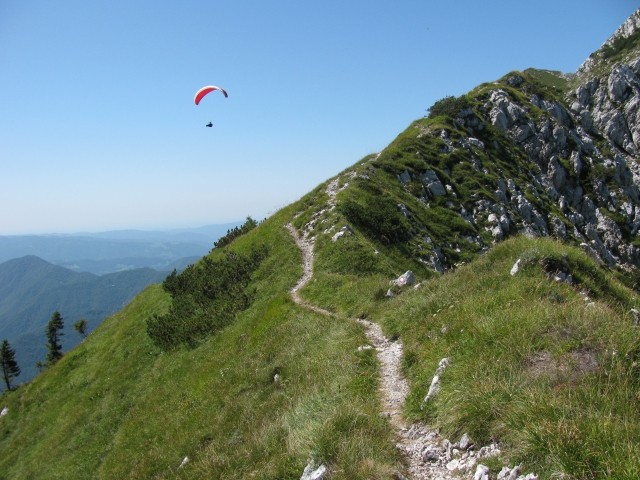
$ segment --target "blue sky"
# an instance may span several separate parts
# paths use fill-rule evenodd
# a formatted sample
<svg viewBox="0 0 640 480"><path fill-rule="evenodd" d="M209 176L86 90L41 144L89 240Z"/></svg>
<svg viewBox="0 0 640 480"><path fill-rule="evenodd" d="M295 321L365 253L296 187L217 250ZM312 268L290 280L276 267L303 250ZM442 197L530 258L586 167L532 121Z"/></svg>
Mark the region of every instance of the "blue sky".
<svg viewBox="0 0 640 480"><path fill-rule="evenodd" d="M533 67L573 72L639 6L631 0L460 1L396 0L252 1L40 0L1 0L0 9L0 234L61 233L129 228L145 229L190 227L245 219L247 215L260 219L295 200L366 155L380 150L439 98L466 93L480 83L495 80L511 70ZM211 94L197 107L192 103L195 91L210 83L227 89L229 98Z"/></svg>

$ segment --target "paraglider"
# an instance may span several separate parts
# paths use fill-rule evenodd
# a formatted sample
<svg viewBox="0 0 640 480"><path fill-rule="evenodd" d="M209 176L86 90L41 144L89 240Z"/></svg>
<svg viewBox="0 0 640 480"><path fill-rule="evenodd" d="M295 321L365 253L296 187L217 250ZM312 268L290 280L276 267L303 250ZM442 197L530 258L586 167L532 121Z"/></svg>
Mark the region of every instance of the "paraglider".
<svg viewBox="0 0 640 480"><path fill-rule="evenodd" d="M203 87L196 92L194 99L195 104L198 105L203 98L208 94L213 91L219 90L223 94L225 98L229 96L226 91L220 87L211 85Z"/></svg>
<svg viewBox="0 0 640 480"><path fill-rule="evenodd" d="M199 105L200 101L207 95L212 92L217 90L221 92L227 99L228 95L226 91L220 87L211 85L200 88L195 94L194 101L195 105ZM204 126L211 128L213 124L211 121Z"/></svg>

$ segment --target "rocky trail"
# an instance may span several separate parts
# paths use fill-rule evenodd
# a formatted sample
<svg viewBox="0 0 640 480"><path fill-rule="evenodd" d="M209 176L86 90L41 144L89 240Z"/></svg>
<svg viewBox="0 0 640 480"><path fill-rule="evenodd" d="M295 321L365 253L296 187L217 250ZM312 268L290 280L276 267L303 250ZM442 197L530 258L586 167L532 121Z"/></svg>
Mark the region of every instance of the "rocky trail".
<svg viewBox="0 0 640 480"><path fill-rule="evenodd" d="M346 319L361 324L371 347L375 349L380 364L379 389L383 415L387 417L396 434L396 448L400 451L405 462L405 474L398 471L393 475L396 480L426 480L430 479L449 480L471 479L476 480L538 480L536 474L521 475L521 466L502 468L500 472L492 472L480 462L485 458L500 455L498 444L492 444L485 446L475 445L472 439L465 433L456 443L442 438L437 431L421 423L408 424L403 414L404 403L409 392L409 385L402 372L403 344L398 340L392 341L385 336L379 325L367 319ZM338 319L343 317L304 300L298 292L312 279L314 259L314 239L312 232L325 213L335 209L337 193L348 186L348 181L339 187L338 179L334 179L327 186L328 201L325 207L313 215L300 234L291 224L285 225L302 254L303 274L290 292L294 302L302 307L322 315ZM310 463L305 469L300 480L324 480L328 473L327 466ZM433 379L425 398L426 402L439 390L439 379L451 360L447 358L441 360L434 373ZM344 226L333 238L346 231ZM324 232L328 233L333 229L329 229Z"/></svg>
<svg viewBox="0 0 640 480"><path fill-rule="evenodd" d="M437 433L423 425L417 424L408 425L403 416L402 411L409 388L408 384L401 371L401 363L403 352L402 343L398 340L392 341L385 337L380 326L373 322L362 319L352 319L363 326L369 342L376 351L380 366L380 390L383 414L387 416L397 435L397 447L406 459L407 469L411 480L436 479L451 480L463 478L453 473L446 465L451 462L453 445L441 439ZM314 240L309 237L314 225L324 210L314 216L310 224L306 226L301 236L290 223L286 226L301 251L303 260L303 275L291 291L292 300L301 306L320 314L333 317L338 315L303 300L298 293L312 278L314 258ZM334 180L326 187L329 198L327 209L333 209L338 188L338 180ZM324 478L317 469L314 477L312 469L308 466L308 478L320 479ZM395 478L406 479L398 471Z"/></svg>

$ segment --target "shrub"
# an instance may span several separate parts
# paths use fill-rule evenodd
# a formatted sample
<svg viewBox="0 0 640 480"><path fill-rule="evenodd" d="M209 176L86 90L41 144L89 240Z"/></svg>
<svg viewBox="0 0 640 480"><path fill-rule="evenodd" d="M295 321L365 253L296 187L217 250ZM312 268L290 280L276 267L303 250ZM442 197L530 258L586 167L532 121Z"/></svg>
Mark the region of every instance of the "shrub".
<svg viewBox="0 0 640 480"><path fill-rule="evenodd" d="M465 96L456 97L452 96L447 96L435 102L427 111L428 118L433 118L439 116L448 116L454 118L463 110L471 106L471 104Z"/></svg>
<svg viewBox="0 0 640 480"><path fill-rule="evenodd" d="M221 248L229 244L236 238L250 231L255 228L259 223L249 216L248 215L245 222L242 226L238 227L228 230L226 234L215 242L214 243L214 248Z"/></svg>
<svg viewBox="0 0 640 480"><path fill-rule="evenodd" d="M367 193L361 196L362 203L349 199L339 204L338 208L348 221L360 227L364 230L373 235L386 244L391 244L406 240L410 237L410 227L407 221L398 210L398 207L392 199L383 195L372 195Z"/></svg>
<svg viewBox="0 0 640 480"><path fill-rule="evenodd" d="M201 340L232 322L237 313L247 308L251 303L251 295L247 288L252 274L258 267L267 254L266 247L255 249L247 256L228 252L220 261L205 257L199 265L191 265L180 274L176 274L175 270L163 283L163 287L173 298L167 314L155 316L147 320L147 332L152 341L159 347L165 350L174 348L181 344L194 346Z"/></svg>
<svg viewBox="0 0 640 480"><path fill-rule="evenodd" d="M627 37L620 36L614 40L614 42L610 45L605 45L602 49L602 55L604 59L612 58L622 52L630 50L636 46L640 41L640 31L635 31L634 33Z"/></svg>

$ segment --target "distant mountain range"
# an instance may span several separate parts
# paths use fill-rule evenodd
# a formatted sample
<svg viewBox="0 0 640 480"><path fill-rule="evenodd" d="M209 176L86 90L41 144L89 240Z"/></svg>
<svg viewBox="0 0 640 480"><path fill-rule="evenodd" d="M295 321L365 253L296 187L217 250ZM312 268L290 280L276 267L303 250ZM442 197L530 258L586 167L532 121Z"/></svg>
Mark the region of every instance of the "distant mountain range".
<svg viewBox="0 0 640 480"><path fill-rule="evenodd" d="M65 352L82 340L72 325L80 319L87 319L89 332L94 329L106 317L118 311L144 288L153 283L161 282L168 273L142 268L107 274L100 276L90 273L73 271L47 262L36 256L30 255L0 263L0 338L8 340L16 351L17 360L22 372L19 378L21 382L28 380L37 373L36 362L44 360L46 356L46 346L45 327L54 311L60 311L65 322L63 345Z"/></svg>
<svg viewBox="0 0 640 480"><path fill-rule="evenodd" d="M53 264L62 266L78 272L90 272L98 275L146 267L164 271L179 270L200 258L210 250L216 240L241 222L211 225L197 228L163 231L124 230L93 233L0 236L0 262L29 255L35 255Z"/></svg>
<svg viewBox="0 0 640 480"><path fill-rule="evenodd" d="M37 374L36 362L44 360L46 353L45 327L55 310L61 313L65 323L63 345L65 351L79 343L81 337L73 328L73 324L82 318L88 321L88 332L97 327L102 320L118 311L148 285L160 282L174 269L181 271L188 265L197 261L213 248L214 242L241 222L203 226L198 228L163 231L124 230L93 233L0 236L0 265L0 339L7 338L16 352L17 360L22 372L18 380L23 383Z"/></svg>

